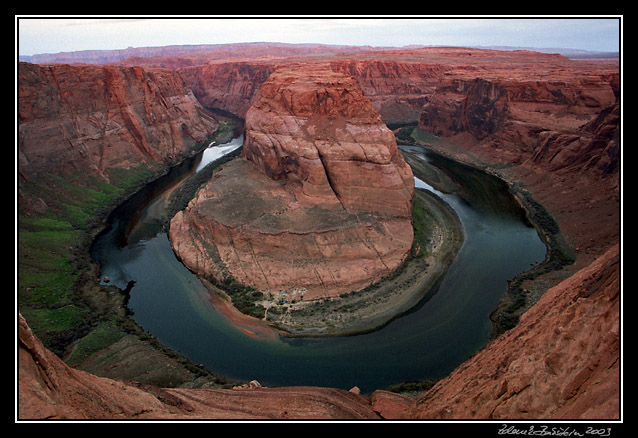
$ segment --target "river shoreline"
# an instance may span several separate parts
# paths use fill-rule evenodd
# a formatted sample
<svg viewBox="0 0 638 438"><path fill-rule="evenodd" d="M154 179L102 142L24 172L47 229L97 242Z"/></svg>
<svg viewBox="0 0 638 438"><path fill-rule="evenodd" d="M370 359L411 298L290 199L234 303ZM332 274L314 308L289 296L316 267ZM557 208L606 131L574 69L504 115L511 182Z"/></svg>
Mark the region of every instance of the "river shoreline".
<svg viewBox="0 0 638 438"><path fill-rule="evenodd" d="M425 212L438 212L430 218L430 248L426 245L417 248L427 257L410 259L394 277L387 278L374 287L335 299L318 301L309 306L305 303L289 303L277 316L277 308L270 306L266 318L253 317L243 314L233 306L228 294L214 285L200 279L206 288L201 291L203 299L210 300L214 306L214 311L223 317L232 328L242 333L246 342L291 338L284 343L292 342L306 344L304 340L297 341L293 338L322 338L310 342L336 342L345 342L354 335L373 336L382 336L390 322L397 319L408 320L425 309L430 308L431 303L439 303L439 286L444 290L448 282L446 273L452 261L456 260L461 248L465 248L465 215L462 224L456 212L447 201L431 192L416 188L415 193L415 205ZM426 162L426 169L412 170L416 177L441 191L440 179L445 178L445 172ZM162 209L169 217L173 209L170 201L176 193L167 198L163 196L153 208L155 215ZM458 187L451 183L450 189L447 193L455 192ZM401 320L387 328L402 326ZM185 192L179 199L191 198ZM198 359L203 365L207 360ZM280 323L282 317L287 326ZM251 357L252 351L244 353ZM251 379L255 372L249 372ZM402 151L407 156L411 152ZM361 320L362 314L367 319ZM197 333L204 333L201 328ZM455 242L450 249L449 244Z"/></svg>
<svg viewBox="0 0 638 438"><path fill-rule="evenodd" d="M410 145L427 150L455 162L478 170L499 179L506 184L511 195L525 215L527 221L535 228L547 251L544 261L520 273L508 283L506 294L490 315L492 326L491 340L495 339L518 324L520 316L537 302L548 287L540 278L549 274L558 275L559 278L566 278L565 267L573 264L576 257L572 248L568 245L555 220L544 207L533 199L532 195L517 182L506 177L492 165L450 152L453 148L441 146L442 140L420 131L416 134L412 134L409 140L403 139ZM444 192L452 191L455 185L443 172L428 173L420 160L412 158L406 153L406 159L415 173L426 171L428 177L436 179L439 184L436 188Z"/></svg>
<svg viewBox="0 0 638 438"><path fill-rule="evenodd" d="M202 278L209 292L211 302L240 330L251 336L257 336L255 331L262 336L270 330L284 337L334 337L358 335L381 329L393 320L408 312L418 304L434 294L448 267L462 246L464 233L462 225L452 208L439 198L425 190L417 189L415 193L415 203L430 214L429 242L423 244L416 256L411 256L395 274L361 291L354 292L337 297L283 304L272 301L262 301L258 303L266 308L266 318L260 319L243 314L233 307L229 296Z"/></svg>
<svg viewBox="0 0 638 438"><path fill-rule="evenodd" d="M380 329L418 304L421 299L435 292L437 280L443 277L447 268L460 248L459 241L444 244L445 255L430 255L428 263L409 260L394 275L363 291L354 292L338 297L282 304L273 299L256 302L266 310L266 316L262 319L243 314L235 309L242 317L232 316L231 321L241 320L243 324L252 317L250 324L262 325L264 330L274 330L284 337L331 337L346 336L366 333ZM493 338L515 324L522 309L526 308L536 300L525 295L526 305L520 306L521 294L529 295L528 290L520 287L521 282L550 265L548 256L543 266L521 273L510 284L507 294L491 315L493 326ZM451 193L463 188L436 166L418 158L408 151L403 151L404 156L410 165L416 177L427 182L443 193ZM446 230L440 240L445 241L450 237L450 230L457 228L451 235L463 236L462 227L454 211L441 199L431 194L435 199L425 200L424 195L417 190L415 200L427 203L426 210L437 212L438 224L432 231L441 236L441 229ZM529 202L523 202L520 193L513 192L513 196L542 237L550 254L554 246L539 221L531 219L539 213L530 208ZM175 211L175 206L165 205L168 219ZM210 167L214 168L237 154L231 155ZM219 143L230 140L232 133L229 132ZM211 292L211 298L220 293L219 289ZM170 193L164 195L165 203L171 198ZM450 215L440 214L446 208ZM233 301L224 293L229 304ZM413 145L423 149L423 145ZM170 191L178 189L175 185ZM437 250L429 248L430 253ZM448 258L443 264L442 258Z"/></svg>

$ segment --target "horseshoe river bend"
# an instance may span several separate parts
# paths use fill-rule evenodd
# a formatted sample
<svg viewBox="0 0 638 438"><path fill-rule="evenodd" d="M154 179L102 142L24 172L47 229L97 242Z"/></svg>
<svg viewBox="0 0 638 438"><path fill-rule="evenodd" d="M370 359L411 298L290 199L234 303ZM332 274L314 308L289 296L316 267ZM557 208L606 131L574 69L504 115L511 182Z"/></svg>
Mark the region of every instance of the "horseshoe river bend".
<svg viewBox="0 0 638 438"><path fill-rule="evenodd" d="M535 229L525 219L525 215L504 186L493 184L494 177L472 170L472 180L486 179L470 186L458 183L453 191L440 192L419 178L415 178L416 190L427 190L440 198L454 210L463 228L464 238L463 244L441 280L411 309L376 330L357 335L324 337L290 337L249 333L215 306L205 285L176 258L169 242L161 206L168 195L188 176L201 171L224 156L240 150L243 139L239 137L223 145L214 145L121 205L111 216L108 227L94 242L91 255L101 267L101 276L117 287L130 290L128 306L136 323L166 346L203 366L214 374L238 381L258 380L264 387L309 385L349 389L356 385L364 394L403 382L442 378L488 343L492 329L490 315L505 295L509 281L545 259L547 249ZM402 152L426 163L437 157L421 147L400 146ZM450 174L450 181L468 181L457 173L466 171L462 166L446 169L445 161L436 166Z"/></svg>

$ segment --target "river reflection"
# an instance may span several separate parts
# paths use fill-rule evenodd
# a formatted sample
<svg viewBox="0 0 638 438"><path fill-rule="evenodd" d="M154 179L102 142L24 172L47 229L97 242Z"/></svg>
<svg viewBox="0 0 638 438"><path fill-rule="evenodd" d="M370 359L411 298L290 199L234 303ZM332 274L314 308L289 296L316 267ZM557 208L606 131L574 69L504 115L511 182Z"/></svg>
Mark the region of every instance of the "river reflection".
<svg viewBox="0 0 638 438"><path fill-rule="evenodd" d="M464 227L465 241L455 261L451 264L436 293L405 315L375 332L354 336L331 338L278 338L252 336L239 329L212 305L202 283L176 259L164 228L138 239L131 239L122 247L114 237L129 217L114 217L112 228L101 236L94 246L94 257L101 264L103 276L108 276L112 284L125 288L129 281L134 280L129 303L135 321L164 344L220 376L245 381L255 379L265 386L313 385L349 389L357 385L364 394L399 382L443 377L487 343L491 329L489 316L505 294L508 280L544 260L546 249L536 231L516 215L499 214L475 204L454 193L446 194L437 191L423 181L415 179L416 187L434 192L454 208ZM147 210L141 216L141 222L154 220ZM219 149L208 152L212 154L222 153Z"/></svg>

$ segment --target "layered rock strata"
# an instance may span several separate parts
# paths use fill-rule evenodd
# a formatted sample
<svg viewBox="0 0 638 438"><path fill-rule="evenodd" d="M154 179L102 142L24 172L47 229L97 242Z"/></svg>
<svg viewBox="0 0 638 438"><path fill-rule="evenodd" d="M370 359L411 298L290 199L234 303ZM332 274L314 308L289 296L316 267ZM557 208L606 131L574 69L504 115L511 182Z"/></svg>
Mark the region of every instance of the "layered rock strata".
<svg viewBox="0 0 638 438"><path fill-rule="evenodd" d="M594 74L575 70L573 79L556 75L549 78L525 79L487 76L443 78L423 109L419 119L419 128L432 134L454 140L461 145L475 145L483 157L497 163L518 164L536 154L538 148L549 140L554 142L557 136L569 136L568 144L578 139L587 123L616 104L618 89L618 76L600 73ZM578 154L564 155L559 160L570 162L579 159Z"/></svg>
<svg viewBox="0 0 638 438"><path fill-rule="evenodd" d="M208 108L220 108L238 115L243 118L253 102L259 97L259 90L261 86L276 67L274 63L260 62L238 62L209 63L205 65L180 68L180 72L200 103Z"/></svg>
<svg viewBox="0 0 638 438"><path fill-rule="evenodd" d="M523 183L536 200L554 216L569 243L582 258L582 267L619 239L620 207L620 161L621 151L620 128L619 76L603 69L590 71L584 67L580 71L574 68L573 78L568 78L556 67L550 78L544 78L542 69L530 80L494 77L444 79L420 115L419 130L442 137L447 141L430 143L431 147L459 160L490 167L503 179L517 185Z"/></svg>
<svg viewBox="0 0 638 438"><path fill-rule="evenodd" d="M414 187L413 173L399 153L393 136L351 78L333 72L327 67L314 65L280 69L273 73L262 87L260 98L247 112L243 158L226 165L171 222L170 238L177 256L194 272L220 280L228 276L243 284L278 294L285 299L312 299L322 296L333 296L361 289L392 273L405 261L412 244L411 210Z"/></svg>
<svg viewBox="0 0 638 438"><path fill-rule="evenodd" d="M191 148L201 143L218 128L218 123L200 105L178 72L164 69L145 69L138 67L47 65L20 63L18 69L18 119L19 125L18 168L21 181L32 181L41 173L60 173L72 177L78 173L108 178L108 168L130 168L142 165L171 164L183 158Z"/></svg>

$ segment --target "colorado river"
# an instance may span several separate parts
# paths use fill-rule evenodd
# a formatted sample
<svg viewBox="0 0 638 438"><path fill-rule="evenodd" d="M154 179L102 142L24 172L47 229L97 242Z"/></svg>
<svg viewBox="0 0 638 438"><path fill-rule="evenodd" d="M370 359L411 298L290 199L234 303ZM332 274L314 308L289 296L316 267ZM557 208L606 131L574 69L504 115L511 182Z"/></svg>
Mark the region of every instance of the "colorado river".
<svg viewBox="0 0 638 438"><path fill-rule="evenodd" d="M130 203L145 206L141 211L126 207L114 216L111 227L95 242L93 255L112 284L124 289L130 281L135 281L130 293L129 307L136 322L165 345L220 376L243 381L257 380L264 386L312 385L349 389L357 385L365 394L400 382L443 377L486 344L492 331L489 316L503 297L509 280L545 258L546 248L534 228L525 223L521 215L511 213L519 207L501 193L472 197L455 193L440 193L418 178L415 187L432 191L454 208L464 228L465 242L440 284L437 292L423 301L408 313L375 332L355 336L328 338L287 338L249 335L234 324L212 305L206 289L197 277L185 268L174 255L164 228L153 215L154 205L162 195L155 190L142 202L138 199ZM218 157L240 146L241 138L232 143L208 148L203 156ZM204 165L190 163L191 171L199 171ZM427 155L416 148L422 159L427 160ZM129 223L134 216L137 220L132 228Z"/></svg>

